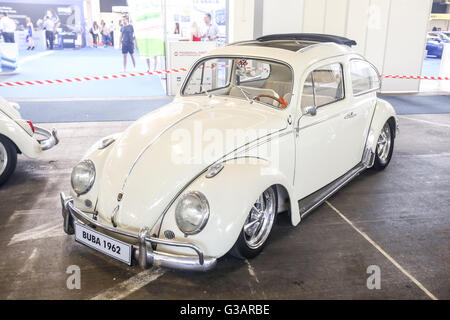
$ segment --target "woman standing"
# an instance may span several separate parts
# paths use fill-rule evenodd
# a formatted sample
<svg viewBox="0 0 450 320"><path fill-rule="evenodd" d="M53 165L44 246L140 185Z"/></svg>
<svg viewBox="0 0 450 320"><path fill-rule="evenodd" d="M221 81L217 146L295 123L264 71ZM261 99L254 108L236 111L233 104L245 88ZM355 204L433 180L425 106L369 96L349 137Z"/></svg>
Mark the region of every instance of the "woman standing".
<svg viewBox="0 0 450 320"><path fill-rule="evenodd" d="M26 17L26 21L27 31L26 41L28 44L28 46L27 50L34 50L35 46L34 45L34 41L32 37L33 36L34 28L33 23L32 23L30 18L28 17Z"/></svg>
<svg viewBox="0 0 450 320"><path fill-rule="evenodd" d="M94 21L92 27L91 26L90 32L92 36L93 40L93 44L96 49L97 47L98 40L99 36L99 32L100 33L98 25L96 21Z"/></svg>
<svg viewBox="0 0 450 320"><path fill-rule="evenodd" d="M194 21L191 26L191 31L192 39L190 40L195 41L201 41L202 36L197 23Z"/></svg>
<svg viewBox="0 0 450 320"><path fill-rule="evenodd" d="M102 41L105 48L110 44L110 40L109 37L110 31L104 20L101 20L100 27L101 29Z"/></svg>

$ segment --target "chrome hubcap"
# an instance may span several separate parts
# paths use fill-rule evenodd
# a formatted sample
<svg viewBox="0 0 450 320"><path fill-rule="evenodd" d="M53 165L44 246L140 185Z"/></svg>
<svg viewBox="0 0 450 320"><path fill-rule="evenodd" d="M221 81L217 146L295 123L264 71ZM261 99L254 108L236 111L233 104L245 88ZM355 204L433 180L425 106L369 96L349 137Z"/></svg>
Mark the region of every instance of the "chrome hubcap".
<svg viewBox="0 0 450 320"><path fill-rule="evenodd" d="M382 162L386 162L389 156L390 149L391 145L391 132L390 127L388 123L386 123L383 128L377 143L377 153L378 157Z"/></svg>
<svg viewBox="0 0 450 320"><path fill-rule="evenodd" d="M2 175L6 168L8 162L8 158L5 146L0 142L0 176Z"/></svg>
<svg viewBox="0 0 450 320"><path fill-rule="evenodd" d="M273 225L276 211L275 204L275 194L273 189L269 188L257 199L250 212L244 225L244 237L247 245L252 249L256 249L263 245L269 234Z"/></svg>

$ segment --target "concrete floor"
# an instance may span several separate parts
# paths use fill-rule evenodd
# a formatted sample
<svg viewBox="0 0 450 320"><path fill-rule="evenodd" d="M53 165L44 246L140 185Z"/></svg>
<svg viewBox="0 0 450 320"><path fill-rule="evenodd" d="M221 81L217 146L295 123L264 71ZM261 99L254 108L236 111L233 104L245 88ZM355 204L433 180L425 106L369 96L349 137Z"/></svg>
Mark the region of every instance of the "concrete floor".
<svg viewBox="0 0 450 320"><path fill-rule="evenodd" d="M60 190L69 191L71 170L89 146L102 136L125 129L129 123L121 122L46 124L59 130L62 143L37 161L28 160L21 156L16 172L8 184L0 189L0 249L2 256L0 263L0 299L80 299L103 298L132 299L250 299L257 298L282 299L430 299L428 292L440 299L450 299L450 148L450 115L400 115L401 133L396 141L395 154L389 167L381 173L365 172L330 199L329 203L349 220L345 221L329 204L323 204L296 227L290 226L285 216L280 216L267 246L261 255L249 262L227 257L220 259L216 269L208 273L190 273L154 268L145 271L125 265L74 242L73 237L63 234L58 194ZM81 290L69 290L66 286L66 268L71 265L78 265L81 270ZM381 289L369 290L366 285L367 269L371 265L378 265L381 271ZM370 242L353 228L350 222L370 238ZM376 247L386 252L397 265L383 255ZM423 287L418 286L412 279L417 280Z"/></svg>

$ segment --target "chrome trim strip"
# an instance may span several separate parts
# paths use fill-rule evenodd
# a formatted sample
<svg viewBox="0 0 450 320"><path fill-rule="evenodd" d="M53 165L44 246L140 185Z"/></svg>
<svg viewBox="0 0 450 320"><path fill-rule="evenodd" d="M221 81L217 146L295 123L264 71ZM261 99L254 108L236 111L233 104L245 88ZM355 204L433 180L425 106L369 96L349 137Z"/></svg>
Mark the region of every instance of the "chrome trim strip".
<svg viewBox="0 0 450 320"><path fill-rule="evenodd" d="M338 117L344 114L344 113L348 113L348 110L344 111L342 111L338 113L330 115L322 119L320 119L316 121L302 127L299 126L297 129L297 132L319 124L324 122ZM300 118L299 119L300 121Z"/></svg>
<svg viewBox="0 0 450 320"><path fill-rule="evenodd" d="M313 210L320 205L355 177L367 168L361 163L357 165L345 174L328 185L322 188L308 196L298 201L300 212L300 217L302 218ZM303 200L305 204L301 204ZM304 210L302 213L302 208Z"/></svg>
<svg viewBox="0 0 450 320"><path fill-rule="evenodd" d="M345 115L349 113L356 111L354 110L359 110L360 106L353 106L352 108L341 111L338 112L338 113L330 115L328 117L321 119L318 120L303 127L297 127L296 130L298 132L302 130L321 123L325 121L330 120L337 117L341 116L345 114ZM305 114L303 114L299 117L298 122L299 125L300 120ZM355 115L357 115L356 112Z"/></svg>

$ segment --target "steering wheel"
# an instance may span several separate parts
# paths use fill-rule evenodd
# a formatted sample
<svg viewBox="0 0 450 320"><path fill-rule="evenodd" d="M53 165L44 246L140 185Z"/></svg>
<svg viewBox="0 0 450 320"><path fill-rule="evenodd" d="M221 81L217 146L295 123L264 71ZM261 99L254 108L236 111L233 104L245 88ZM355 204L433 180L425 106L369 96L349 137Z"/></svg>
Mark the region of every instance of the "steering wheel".
<svg viewBox="0 0 450 320"><path fill-rule="evenodd" d="M279 97L278 98L274 96L266 94L259 94L253 98L253 100L260 101L260 98L264 97L266 98L270 98L278 102L282 107L282 108L286 108L288 104L287 103L283 98Z"/></svg>

